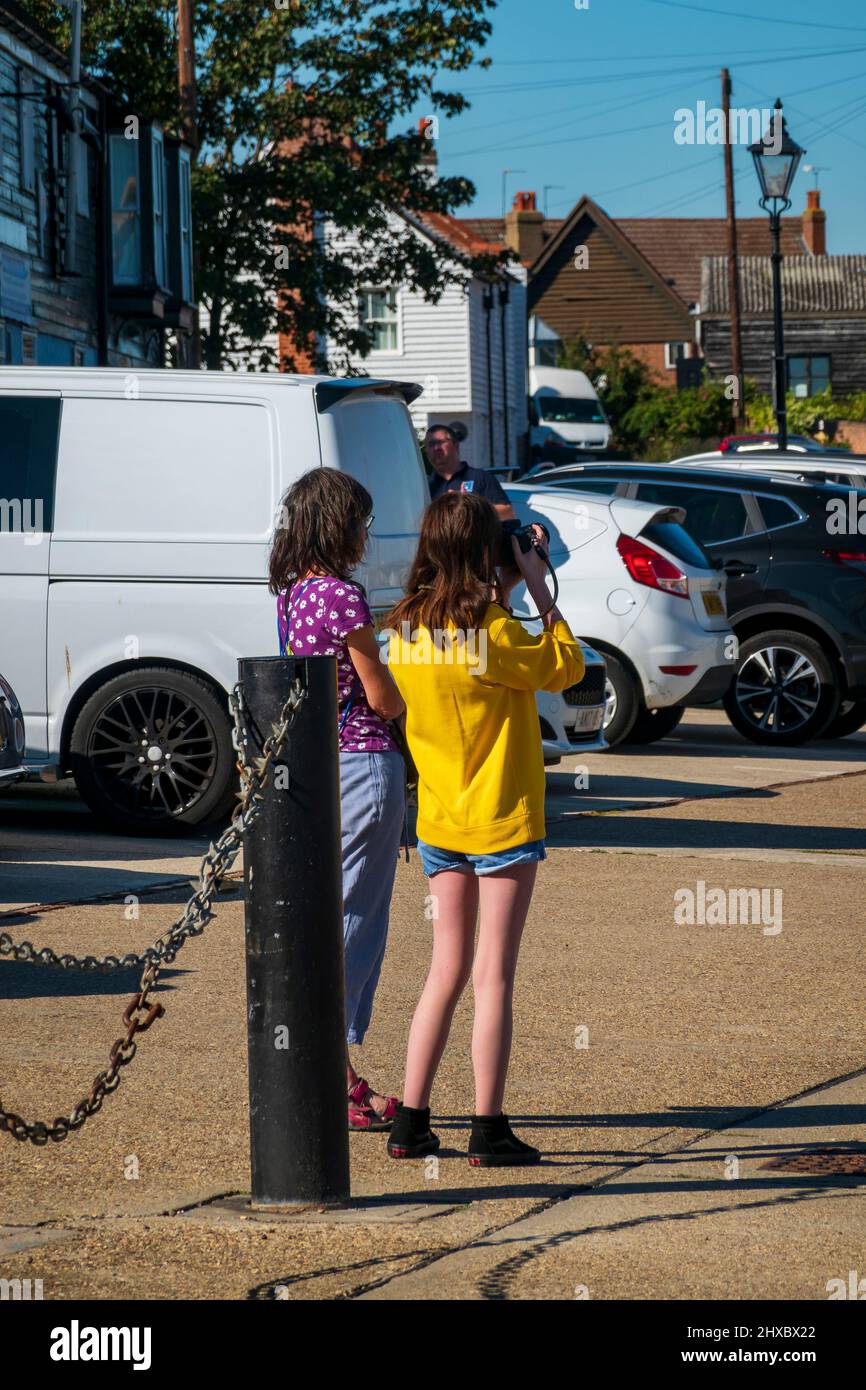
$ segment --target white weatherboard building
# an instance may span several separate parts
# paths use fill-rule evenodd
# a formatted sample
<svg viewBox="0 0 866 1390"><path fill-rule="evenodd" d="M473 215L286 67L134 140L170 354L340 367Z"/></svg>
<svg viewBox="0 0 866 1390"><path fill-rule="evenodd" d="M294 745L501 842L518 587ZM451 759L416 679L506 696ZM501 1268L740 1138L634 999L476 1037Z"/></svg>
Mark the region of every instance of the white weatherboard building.
<svg viewBox="0 0 866 1390"><path fill-rule="evenodd" d="M376 377L421 383L424 392L410 407L414 424L422 432L432 423L461 421L469 431L460 454L470 466L518 467L528 425L526 381L526 270L516 261L488 282L467 268L462 283L449 285L438 302L428 302L422 294L399 284L358 286L358 315L373 328L374 347L367 356L353 355L347 359L351 370ZM461 261L477 251L491 252L491 242L479 242L458 219L440 214L393 213L393 219L408 221L418 236L445 243ZM350 252L355 238L326 225L323 231L335 250ZM337 345L325 340L328 359L339 356Z"/></svg>

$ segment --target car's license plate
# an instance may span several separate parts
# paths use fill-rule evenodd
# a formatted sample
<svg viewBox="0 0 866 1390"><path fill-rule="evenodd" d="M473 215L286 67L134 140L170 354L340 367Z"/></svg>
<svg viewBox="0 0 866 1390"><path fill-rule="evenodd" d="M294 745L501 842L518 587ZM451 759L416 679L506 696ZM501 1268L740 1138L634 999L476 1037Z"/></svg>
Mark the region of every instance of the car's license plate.
<svg viewBox="0 0 866 1390"><path fill-rule="evenodd" d="M575 730L590 731L600 728L604 717L604 706L582 708L576 711L576 717L574 726Z"/></svg>
<svg viewBox="0 0 866 1390"><path fill-rule="evenodd" d="M714 591L710 592L703 592L703 600L706 613L711 616L724 616L725 611L723 603L719 593Z"/></svg>

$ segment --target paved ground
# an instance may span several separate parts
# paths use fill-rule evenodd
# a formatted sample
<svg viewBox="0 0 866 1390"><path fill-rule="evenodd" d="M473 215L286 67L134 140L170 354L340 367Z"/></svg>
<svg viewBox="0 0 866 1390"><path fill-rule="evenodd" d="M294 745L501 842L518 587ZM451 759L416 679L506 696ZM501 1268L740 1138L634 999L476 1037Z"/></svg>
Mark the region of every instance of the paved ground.
<svg viewBox="0 0 866 1390"><path fill-rule="evenodd" d="M99 1116L61 1145L35 1150L0 1134L0 1277L42 1278L45 1298L597 1298L826 1299L828 1280L866 1274L862 1177L846 1172L839 1150L866 1149L863 905L866 864L866 735L769 758L738 739L714 712L691 718L671 739L641 751L573 759L549 774L550 857L541 874L525 939L516 1002L516 1037L507 1104L518 1131L545 1151L541 1167L507 1174L470 1169L463 1156L472 1101L469 1045L471 998L462 1002L432 1105L443 1145L437 1164L398 1164L386 1158L383 1136L352 1135L352 1184L358 1207L341 1215L257 1218L227 1199L248 1189L242 905L239 892L225 899L218 917L164 975L166 1015L141 1041L139 1055ZM125 840L97 835L71 791L24 787L0 798L0 914L32 909L0 925L42 944L115 953L147 944L177 915L202 842ZM67 1112L103 1063L133 981L57 974L3 961L0 972L0 1097L29 1118ZM389 950L362 1066L380 1086L399 1088L407 1027L428 960L425 883L416 855L398 870ZM734 925L677 924L673 907L698 886L768 890L766 919Z"/></svg>

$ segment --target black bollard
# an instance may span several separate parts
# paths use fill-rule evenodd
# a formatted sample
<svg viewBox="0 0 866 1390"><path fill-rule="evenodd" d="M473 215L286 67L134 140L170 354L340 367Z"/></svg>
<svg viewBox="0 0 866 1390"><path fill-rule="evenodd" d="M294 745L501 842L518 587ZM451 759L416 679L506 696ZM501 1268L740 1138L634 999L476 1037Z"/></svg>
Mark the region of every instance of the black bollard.
<svg viewBox="0 0 866 1390"><path fill-rule="evenodd" d="M240 658L238 675L243 687L248 760L258 757L298 674L307 691L282 752L270 767L260 812L244 838L248 1046L253 1207L343 1203L349 1196L349 1161L345 1069L345 1027L336 658Z"/></svg>

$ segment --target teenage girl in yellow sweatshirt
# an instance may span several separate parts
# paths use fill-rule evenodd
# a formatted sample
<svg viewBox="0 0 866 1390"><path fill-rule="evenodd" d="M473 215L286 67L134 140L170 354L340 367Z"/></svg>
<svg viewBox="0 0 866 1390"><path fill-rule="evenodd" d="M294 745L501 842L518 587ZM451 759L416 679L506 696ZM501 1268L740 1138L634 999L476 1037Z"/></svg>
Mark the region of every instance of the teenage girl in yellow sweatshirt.
<svg viewBox="0 0 866 1390"><path fill-rule="evenodd" d="M475 1000L472 1052L476 1102L468 1153L470 1163L482 1166L521 1165L539 1161L540 1153L514 1136L502 1108L512 1033L512 995L520 941L532 895L538 862L544 859L544 765L535 691L560 691L581 681L585 668L581 648L557 608L546 613L542 634L531 635L506 607L509 593L522 577L539 612L550 606L545 566L535 548L524 555L513 542L516 569L496 571L502 525L489 501L472 493L446 492L427 507L405 596L389 616L389 668L407 705L406 736L419 773L417 846L431 883L433 943L432 963L410 1030L404 1092L389 1138L388 1152L397 1159L433 1153L440 1141L430 1130L429 1097L459 998L472 975ZM475 950L475 928L480 906L480 930Z"/></svg>

